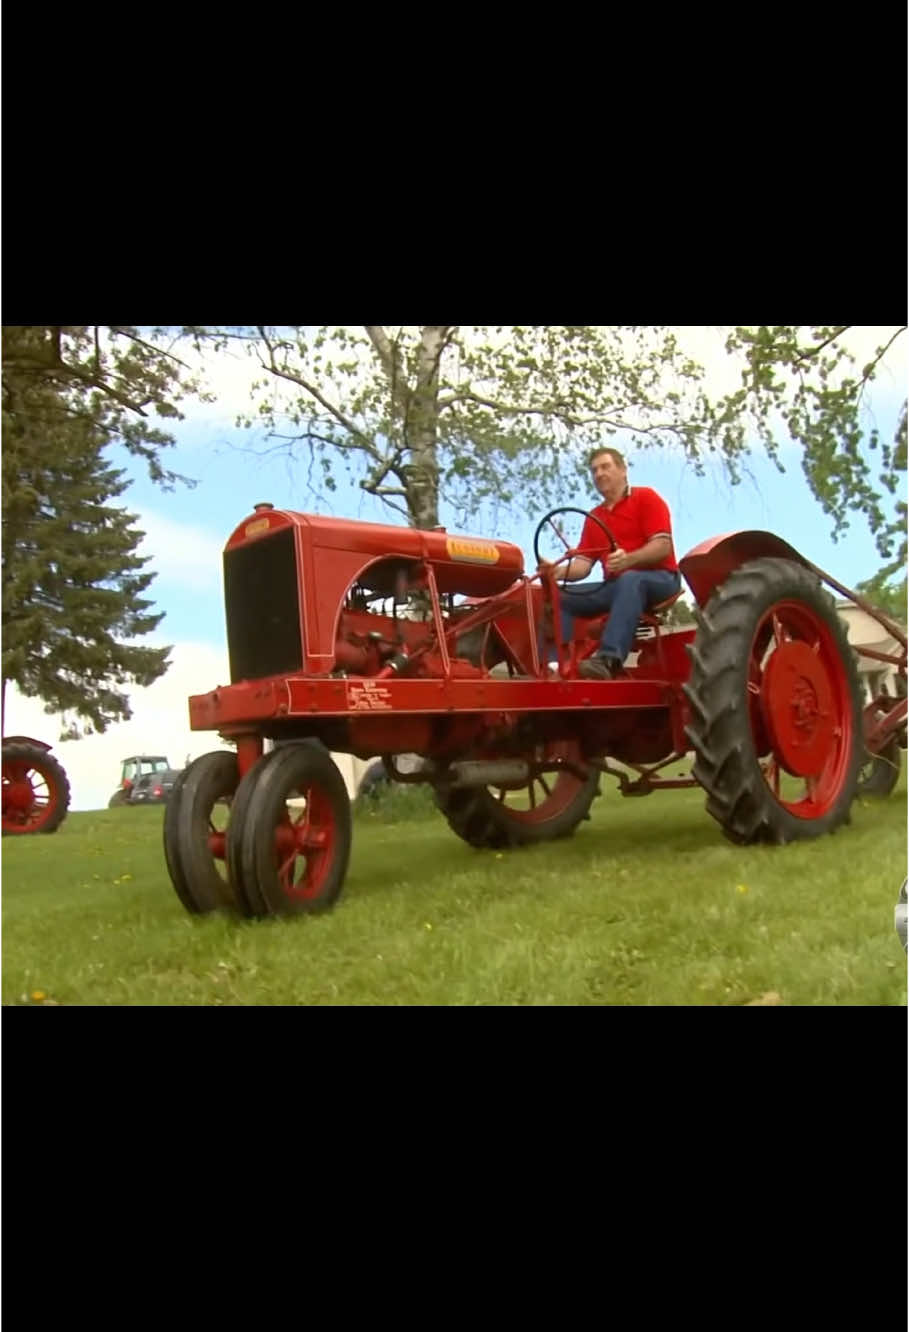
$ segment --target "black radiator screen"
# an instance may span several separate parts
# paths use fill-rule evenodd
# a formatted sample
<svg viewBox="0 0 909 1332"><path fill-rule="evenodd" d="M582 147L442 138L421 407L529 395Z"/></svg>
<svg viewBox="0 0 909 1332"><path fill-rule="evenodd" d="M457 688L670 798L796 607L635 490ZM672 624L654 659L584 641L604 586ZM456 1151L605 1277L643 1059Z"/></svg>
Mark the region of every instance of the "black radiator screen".
<svg viewBox="0 0 909 1332"><path fill-rule="evenodd" d="M225 608L231 682L298 670L302 667L302 647L300 631L299 596L293 528L283 528L274 534L224 552Z"/></svg>

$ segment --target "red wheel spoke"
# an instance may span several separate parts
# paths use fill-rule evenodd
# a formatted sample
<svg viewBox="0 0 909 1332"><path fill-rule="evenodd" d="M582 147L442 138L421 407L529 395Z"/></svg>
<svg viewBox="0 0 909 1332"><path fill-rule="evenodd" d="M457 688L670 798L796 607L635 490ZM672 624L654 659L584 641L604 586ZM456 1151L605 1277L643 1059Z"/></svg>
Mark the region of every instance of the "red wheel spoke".
<svg viewBox="0 0 909 1332"><path fill-rule="evenodd" d="M780 797L780 770L779 765L775 757L772 754L761 766L762 773L767 784L773 792L778 800Z"/></svg>
<svg viewBox="0 0 909 1332"><path fill-rule="evenodd" d="M298 853L295 847L284 861L278 866L278 877L285 880L288 870L295 862Z"/></svg>
<svg viewBox="0 0 909 1332"><path fill-rule="evenodd" d="M545 780L542 775L538 775L537 779L546 794L547 798L551 795L551 788L547 784Z"/></svg>
<svg viewBox="0 0 909 1332"><path fill-rule="evenodd" d="M535 786L533 779L528 787L530 809L536 809L536 798L534 786Z"/></svg>
<svg viewBox="0 0 909 1332"><path fill-rule="evenodd" d="M298 848L302 851L319 849L325 845L328 839L328 835L325 829L307 824L306 828L301 830L297 837Z"/></svg>

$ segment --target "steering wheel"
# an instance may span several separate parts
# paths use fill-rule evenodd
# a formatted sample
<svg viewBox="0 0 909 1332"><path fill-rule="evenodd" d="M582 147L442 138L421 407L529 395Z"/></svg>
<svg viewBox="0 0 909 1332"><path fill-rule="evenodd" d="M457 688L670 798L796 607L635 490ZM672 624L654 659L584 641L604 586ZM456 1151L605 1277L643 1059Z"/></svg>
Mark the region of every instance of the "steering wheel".
<svg viewBox="0 0 909 1332"><path fill-rule="evenodd" d="M574 550L577 554L576 547L571 546L557 524L552 521L556 515L565 514L576 514L586 520L588 517L598 525L604 533L609 543L608 548L610 553L616 550L618 545L614 536L604 521L594 514L577 508L564 506L549 511L540 521L535 531L533 547L535 556L538 566L541 560L540 547L540 538L545 527L549 525L563 544L565 551ZM585 558L590 558L594 560L599 556L585 554Z"/></svg>

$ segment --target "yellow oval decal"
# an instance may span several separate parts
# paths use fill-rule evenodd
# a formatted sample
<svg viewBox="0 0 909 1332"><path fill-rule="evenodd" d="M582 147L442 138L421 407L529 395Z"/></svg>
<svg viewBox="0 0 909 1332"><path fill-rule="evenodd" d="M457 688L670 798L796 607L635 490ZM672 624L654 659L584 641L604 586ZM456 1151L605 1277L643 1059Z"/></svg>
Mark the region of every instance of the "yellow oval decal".
<svg viewBox="0 0 909 1332"><path fill-rule="evenodd" d="M244 531L245 536L249 537L268 529L270 525L268 518L264 517L250 522L245 526Z"/></svg>
<svg viewBox="0 0 909 1332"><path fill-rule="evenodd" d="M498 547L491 543L481 541L448 537L446 541L446 546L449 556L454 560L465 562L486 563L494 563L499 560L500 554Z"/></svg>

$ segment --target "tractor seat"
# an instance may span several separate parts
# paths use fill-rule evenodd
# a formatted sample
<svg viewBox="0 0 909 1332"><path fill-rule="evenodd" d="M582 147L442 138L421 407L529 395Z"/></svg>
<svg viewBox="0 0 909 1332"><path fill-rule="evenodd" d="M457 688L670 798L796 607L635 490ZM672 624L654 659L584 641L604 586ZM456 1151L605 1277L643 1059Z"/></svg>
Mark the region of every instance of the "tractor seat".
<svg viewBox="0 0 909 1332"><path fill-rule="evenodd" d="M642 613L635 636L640 637L650 636L655 627L663 623L663 612L667 611L682 595L682 587L676 593L660 602L654 604Z"/></svg>
<svg viewBox="0 0 909 1332"><path fill-rule="evenodd" d="M644 612L645 615L656 617L669 608L681 597L683 589L680 587L676 593L660 602L655 603Z"/></svg>

